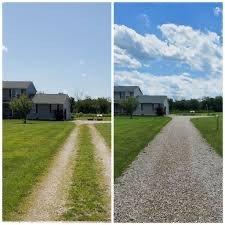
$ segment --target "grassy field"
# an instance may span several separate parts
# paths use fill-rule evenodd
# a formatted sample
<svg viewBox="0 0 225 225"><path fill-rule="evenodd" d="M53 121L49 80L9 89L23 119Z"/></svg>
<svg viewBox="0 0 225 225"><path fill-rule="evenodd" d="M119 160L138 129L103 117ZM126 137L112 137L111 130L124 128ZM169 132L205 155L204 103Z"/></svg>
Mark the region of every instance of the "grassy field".
<svg viewBox="0 0 225 225"><path fill-rule="evenodd" d="M172 119L168 117L134 117L132 120L127 117L115 117L114 122L114 151L114 173L115 178L120 176L122 173L129 165L135 158L142 149L146 146L148 142L152 140L157 133L161 130L160 129Z"/></svg>
<svg viewBox="0 0 225 225"><path fill-rule="evenodd" d="M222 116L219 116L219 122L218 131L217 128L217 118L215 117L208 117L196 118L192 118L191 120L195 126L201 133L202 135L215 150L218 154L222 156L223 154L222 131L223 133L223 121Z"/></svg>
<svg viewBox="0 0 225 225"><path fill-rule="evenodd" d="M111 150L111 124L107 123L103 124L96 124L95 126L97 129L101 134L110 148Z"/></svg>
<svg viewBox="0 0 225 225"><path fill-rule="evenodd" d="M24 124L19 120L4 120L3 123L3 220L11 220L15 219L15 216L21 213L21 207L25 198L29 195L33 187L39 179L45 172L52 158L66 138L74 126L74 124L67 122L58 122L36 121L30 121L26 124Z"/></svg>
<svg viewBox="0 0 225 225"><path fill-rule="evenodd" d="M74 171L72 188L70 194L71 203L69 206L69 210L64 216L64 220L75 221L107 221L108 219L107 205L108 201L104 188L101 173L101 164L96 161L94 153L94 147L91 141L91 136L89 128L85 125L81 125L78 140L79 140L78 151Z"/></svg>

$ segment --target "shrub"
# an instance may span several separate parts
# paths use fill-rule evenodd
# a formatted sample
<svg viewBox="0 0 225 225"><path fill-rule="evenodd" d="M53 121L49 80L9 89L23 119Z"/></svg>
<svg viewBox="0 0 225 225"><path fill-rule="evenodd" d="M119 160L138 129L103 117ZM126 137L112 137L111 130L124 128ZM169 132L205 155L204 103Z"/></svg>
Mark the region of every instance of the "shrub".
<svg viewBox="0 0 225 225"><path fill-rule="evenodd" d="M156 110L157 115L159 116L163 116L165 113L163 108L162 107L158 107Z"/></svg>

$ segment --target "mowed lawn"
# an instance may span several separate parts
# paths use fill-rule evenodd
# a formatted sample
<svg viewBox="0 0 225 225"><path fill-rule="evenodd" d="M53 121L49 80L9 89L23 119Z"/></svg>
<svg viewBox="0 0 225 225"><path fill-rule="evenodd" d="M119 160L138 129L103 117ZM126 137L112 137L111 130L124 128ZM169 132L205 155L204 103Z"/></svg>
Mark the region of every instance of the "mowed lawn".
<svg viewBox="0 0 225 225"><path fill-rule="evenodd" d="M115 178L120 176L122 173L129 165L135 158L139 153L155 136L161 129L164 126L172 119L168 117L134 117L131 119L128 117L115 117L114 122L114 174Z"/></svg>
<svg viewBox="0 0 225 225"><path fill-rule="evenodd" d="M24 124L19 120L4 120L3 123L3 220L14 220L17 215L21 213L24 203L25 198L31 193L33 187L39 179L47 170L47 168L52 158L64 142L67 137L74 126L74 124L70 122L58 122L36 121L30 121L26 124Z"/></svg>
<svg viewBox="0 0 225 225"><path fill-rule="evenodd" d="M111 149L111 123L105 123L101 124L95 124L96 129L98 130L105 140L110 149Z"/></svg>
<svg viewBox="0 0 225 225"><path fill-rule="evenodd" d="M72 184L70 192L70 202L68 206L69 210L64 214L63 220L72 221L109 221L108 205L110 201L106 193L106 187L104 183L102 171L102 166L100 161L96 159L95 154L95 148L93 144L89 127L86 125L81 125L79 134L78 139L78 147L77 156L75 160L75 165Z"/></svg>
<svg viewBox="0 0 225 225"><path fill-rule="evenodd" d="M223 139L222 135L223 131L223 120L222 116L219 116L219 122L218 131L217 128L217 117L208 117L196 118L192 118L191 120L195 126L200 132L202 135L207 141L215 150L218 154L222 156L223 154Z"/></svg>

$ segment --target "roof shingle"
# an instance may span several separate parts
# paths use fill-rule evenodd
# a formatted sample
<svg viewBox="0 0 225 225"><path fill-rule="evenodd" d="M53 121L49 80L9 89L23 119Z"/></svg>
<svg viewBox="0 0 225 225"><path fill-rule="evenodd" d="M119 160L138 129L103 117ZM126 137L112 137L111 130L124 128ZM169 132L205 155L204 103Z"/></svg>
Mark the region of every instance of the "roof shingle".
<svg viewBox="0 0 225 225"><path fill-rule="evenodd" d="M25 89L29 87L29 85L33 84L33 82L31 81L3 81L3 88L10 89L18 88L19 89Z"/></svg>
<svg viewBox="0 0 225 225"><path fill-rule="evenodd" d="M32 100L34 104L64 104L66 100L69 96L65 94L36 94Z"/></svg>

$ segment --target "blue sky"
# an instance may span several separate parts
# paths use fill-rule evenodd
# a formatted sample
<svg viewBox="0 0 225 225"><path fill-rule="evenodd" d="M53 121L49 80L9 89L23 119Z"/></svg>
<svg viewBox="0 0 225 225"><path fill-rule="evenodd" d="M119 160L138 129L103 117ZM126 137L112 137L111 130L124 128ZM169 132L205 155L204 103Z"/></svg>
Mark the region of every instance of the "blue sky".
<svg viewBox="0 0 225 225"><path fill-rule="evenodd" d="M106 3L8 3L3 3L3 80L32 80L38 90L47 93L54 93L63 92L73 96L77 93L94 97L110 97L111 89L111 11L110 4Z"/></svg>
<svg viewBox="0 0 225 225"><path fill-rule="evenodd" d="M115 80L115 84L126 85L140 85L143 90L146 94L150 94L167 95L176 99L189 98L200 98L204 96L214 96L222 94L222 3L115 3L114 22L114 42Z"/></svg>

